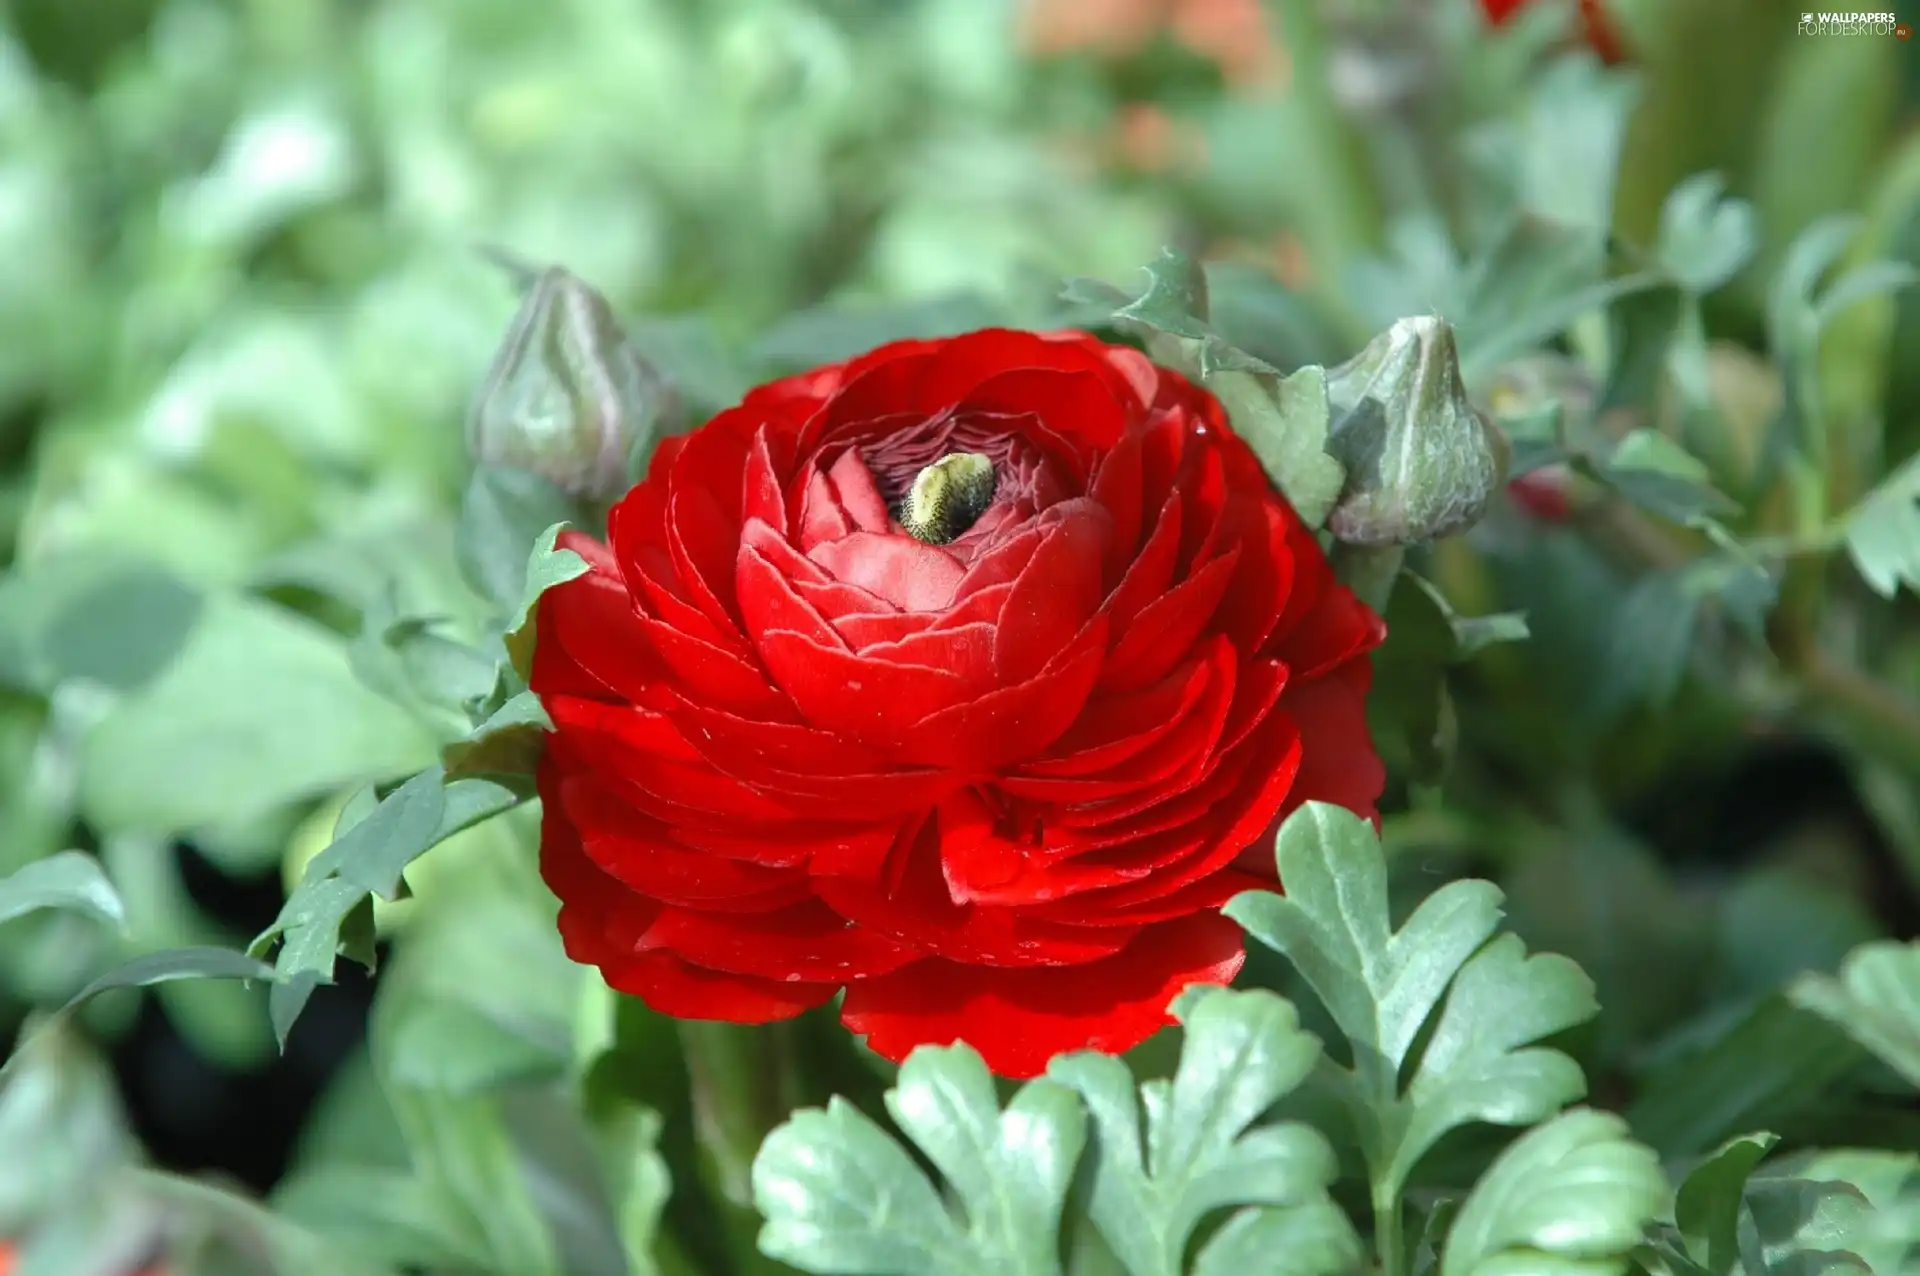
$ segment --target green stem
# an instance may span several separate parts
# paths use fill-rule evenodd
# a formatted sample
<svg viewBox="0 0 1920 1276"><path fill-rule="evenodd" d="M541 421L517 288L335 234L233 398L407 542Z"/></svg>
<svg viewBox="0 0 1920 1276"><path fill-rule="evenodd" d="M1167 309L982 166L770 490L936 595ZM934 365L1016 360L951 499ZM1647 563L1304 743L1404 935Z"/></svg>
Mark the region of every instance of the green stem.
<svg viewBox="0 0 1920 1276"><path fill-rule="evenodd" d="M1391 545L1371 547L1336 543L1331 559L1336 576L1354 592L1366 606L1383 615L1405 559L1405 548Z"/></svg>
<svg viewBox="0 0 1920 1276"><path fill-rule="evenodd" d="M734 1207L752 1208L751 1166L763 1139L789 1114L796 1085L785 1025L753 1026L710 1021L681 1020L677 1025L689 1076L696 1141L710 1165L717 1192Z"/></svg>
<svg viewBox="0 0 1920 1276"><path fill-rule="evenodd" d="M1373 1196L1373 1220L1376 1250L1382 1276L1406 1276L1407 1269L1399 1192L1391 1189L1393 1185L1375 1182Z"/></svg>

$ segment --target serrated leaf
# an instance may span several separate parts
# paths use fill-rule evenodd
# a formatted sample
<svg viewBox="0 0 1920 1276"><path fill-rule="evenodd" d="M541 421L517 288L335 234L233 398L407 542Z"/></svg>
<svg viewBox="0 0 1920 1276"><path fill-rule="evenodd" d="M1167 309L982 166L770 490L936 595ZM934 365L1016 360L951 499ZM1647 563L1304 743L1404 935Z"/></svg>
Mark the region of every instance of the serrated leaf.
<svg viewBox="0 0 1920 1276"><path fill-rule="evenodd" d="M473 776L532 777L544 747L544 734L552 725L537 696L530 692L519 692L493 713L464 740L447 745L441 752L446 774L450 780Z"/></svg>
<svg viewBox="0 0 1920 1276"><path fill-rule="evenodd" d="M438 766L413 777L385 797L369 814L349 825L343 815L335 841L311 860L298 887L291 893L272 926L255 939L249 950L260 955L280 941L276 962L277 979L269 998L272 1018L282 1044L316 985L330 981L343 946L364 948L363 956L371 956L371 896L377 894L389 900L400 898L406 867L421 855L457 833L519 804L526 796L483 777L448 779ZM357 917L363 925L357 930L351 925Z"/></svg>
<svg viewBox="0 0 1920 1276"><path fill-rule="evenodd" d="M1201 378L1228 371L1258 372L1277 375L1279 369L1233 345L1208 324L1209 303L1205 274L1197 263L1175 250L1164 248L1160 257L1144 268L1150 280L1144 293L1114 313L1115 325L1143 336L1162 334L1198 343L1198 367Z"/></svg>
<svg viewBox="0 0 1920 1276"><path fill-rule="evenodd" d="M758 1239L762 1253L807 1271L821 1273L924 1273L928 1276L969 1276L987 1270L1017 1276L1059 1276L1059 1220L1085 1137L1085 1118L1071 1092L1050 1080L1031 1081L1001 1112L986 1066L969 1046L917 1048L902 1067L886 1102L894 1118L950 1182L959 1207L951 1207L904 1149L858 1110L837 1097L824 1109L803 1109L768 1136L752 1166L754 1199L766 1221Z"/></svg>
<svg viewBox="0 0 1920 1276"><path fill-rule="evenodd" d="M1718 173L1700 173L1681 182L1670 192L1662 208L1656 252L1663 265L1689 291L1697 295L1708 293L1732 279L1752 258L1759 242L1756 211L1748 200L1724 198L1726 182Z"/></svg>
<svg viewBox="0 0 1920 1276"><path fill-rule="evenodd" d="M1054 1059L1047 1075L1081 1094L1095 1122L1097 1158L1090 1214L1098 1230L1135 1276L1180 1276L1191 1236L1205 1216L1230 1206L1308 1207L1321 1200L1337 1169L1332 1150L1318 1132L1300 1123L1254 1126L1260 1115L1302 1083L1321 1058L1319 1041L1301 1029L1293 1006L1269 992L1196 989L1176 1001L1173 1012L1187 1027L1177 1074L1169 1081L1149 1081L1143 1088L1145 1131L1131 1073L1123 1061L1084 1051ZM1240 1223L1241 1228L1282 1228L1275 1221ZM1236 1220L1257 1217L1259 1209L1237 1214Z"/></svg>
<svg viewBox="0 0 1920 1276"><path fill-rule="evenodd" d="M79 851L63 851L28 864L0 881L0 924L34 911L51 908L84 913L123 931L127 923L124 903L96 859Z"/></svg>
<svg viewBox="0 0 1920 1276"><path fill-rule="evenodd" d="M1788 987L1787 998L1795 1005L1819 1015L1835 1025L1916 1087L1920 1089L1920 945L1885 941L1866 944L1849 954L1836 975L1805 974Z"/></svg>
<svg viewBox="0 0 1920 1276"><path fill-rule="evenodd" d="M1310 802L1282 825L1276 860L1287 895L1245 891L1224 910L1256 938L1285 955L1312 987L1352 1046L1353 1068L1333 1070L1339 1095L1352 1112L1378 1198L1397 1199L1415 1162L1445 1133L1475 1121L1512 1126L1540 1121L1585 1092L1579 1068L1561 1053L1529 1044L1581 1022L1596 1013L1591 983L1571 962L1549 955L1526 958L1517 938L1491 942L1499 923L1502 895L1490 882L1456 881L1426 899L1397 933L1390 926L1385 859L1370 825L1344 808ZM1414 1043L1432 1021L1432 1034L1402 1088Z"/></svg>
<svg viewBox="0 0 1920 1276"><path fill-rule="evenodd" d="M1503 933L1473 955L1455 977L1406 1094L1407 1117L1393 1164L1394 1181L1405 1181L1417 1161L1446 1133L1472 1121L1512 1127L1537 1121L1586 1094L1585 1079L1575 1061L1557 1050L1528 1046L1584 1022L1600 1012L1591 981L1573 962L1555 954L1527 955L1519 937Z"/></svg>
<svg viewBox="0 0 1920 1276"><path fill-rule="evenodd" d="M1850 558L1867 585L1884 598L1894 598L1902 584L1920 594L1920 455L1913 456L1885 478L1847 515L1845 522L1845 544Z"/></svg>
<svg viewBox="0 0 1920 1276"><path fill-rule="evenodd" d="M514 669L524 683L530 682L535 638L535 612L540 596L548 589L586 574L590 568L585 559L571 550L556 548L557 537L565 525L556 523L548 528L537 538L528 560L523 594L504 630L503 641Z"/></svg>
<svg viewBox="0 0 1920 1276"><path fill-rule="evenodd" d="M1630 1139L1625 1122L1609 1114L1576 1109L1524 1134L1500 1156L1475 1186L1451 1228L1442 1257L1440 1276L1482 1276L1527 1272L1544 1276L1625 1271L1627 1257L1663 1204L1667 1188L1656 1154Z"/></svg>

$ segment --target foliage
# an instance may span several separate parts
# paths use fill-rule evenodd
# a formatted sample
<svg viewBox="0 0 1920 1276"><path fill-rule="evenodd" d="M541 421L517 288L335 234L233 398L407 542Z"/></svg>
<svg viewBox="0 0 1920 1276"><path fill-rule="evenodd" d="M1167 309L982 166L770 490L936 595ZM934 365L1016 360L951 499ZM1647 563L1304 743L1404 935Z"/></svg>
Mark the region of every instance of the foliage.
<svg viewBox="0 0 1920 1276"><path fill-rule="evenodd" d="M171 1274L447 1272L481 1276L844 1273L1719 1276L1920 1269L1920 376L1920 142L1906 129L1920 64L1899 40L1797 37L1794 12L1745 0L1612 0L1632 65L1608 66L1569 43L1573 5L1536 0L1496 29L1478 4L791 0L135 0L106 8L17 0L0 15L0 1006L17 1039L0 1082L0 1240L18 1239L22 1273L117 1276L159 1253ZM468 456L463 423L515 313L515 269L562 267L600 357L685 411L645 421L639 451L771 378L895 339L998 325L1092 327L1202 381L1313 526L1375 479L1339 439L1366 426L1341 369L1406 319L1458 364L1450 421L1498 425L1510 489L1462 534L1333 546L1338 571L1388 619L1368 712L1390 778L1379 825L1309 803L1273 839L1284 894L1246 892L1227 908L1251 941L1238 987L1183 993L1168 1032L1125 1058L1074 1053L1025 1086L998 1085L961 1042L884 1066L825 1017L703 1034L659 1017L567 962L535 861L542 709L527 691L537 595L586 568L557 538L604 517L603 493ZM327 1074L290 1164L253 1192L170 1166L136 1047L155 1021L212 1078ZM365 1043L330 1016L371 976ZM515 404L559 402L533 372Z"/></svg>

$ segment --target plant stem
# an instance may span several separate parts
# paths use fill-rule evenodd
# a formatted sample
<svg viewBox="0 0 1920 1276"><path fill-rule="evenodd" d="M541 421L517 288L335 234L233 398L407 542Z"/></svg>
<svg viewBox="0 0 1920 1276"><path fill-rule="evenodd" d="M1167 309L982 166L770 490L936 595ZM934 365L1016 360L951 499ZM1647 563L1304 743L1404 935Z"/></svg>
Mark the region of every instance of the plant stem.
<svg viewBox="0 0 1920 1276"><path fill-rule="evenodd" d="M789 1114L794 1083L786 1025L742 1025L711 1021L681 1020L677 1025L689 1077L696 1141L710 1162L717 1190L730 1204L747 1209L752 1205L751 1167L763 1138Z"/></svg>
<svg viewBox="0 0 1920 1276"><path fill-rule="evenodd" d="M1377 613L1384 613L1405 558L1405 549L1400 546L1366 547L1340 543L1335 546L1331 559L1337 577L1352 590L1366 605Z"/></svg>
<svg viewBox="0 0 1920 1276"><path fill-rule="evenodd" d="M1406 1276L1407 1271L1400 1203L1400 1194L1389 1185L1376 1181L1373 1194L1373 1219L1376 1252L1378 1256L1382 1276Z"/></svg>
<svg viewBox="0 0 1920 1276"><path fill-rule="evenodd" d="M1807 701L1829 707L1898 756L1900 765L1911 774L1920 774L1920 702L1900 689L1818 649L1810 647L1801 654L1795 668Z"/></svg>

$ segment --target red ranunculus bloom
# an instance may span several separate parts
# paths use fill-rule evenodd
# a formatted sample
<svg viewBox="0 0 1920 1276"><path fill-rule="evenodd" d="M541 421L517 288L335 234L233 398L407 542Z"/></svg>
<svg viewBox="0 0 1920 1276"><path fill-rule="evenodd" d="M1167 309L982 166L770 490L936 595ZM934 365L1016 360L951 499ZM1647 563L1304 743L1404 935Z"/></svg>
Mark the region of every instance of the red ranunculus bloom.
<svg viewBox="0 0 1920 1276"><path fill-rule="evenodd" d="M554 723L541 773L543 874L559 898L566 950L622 990L673 1016L760 1023L792 1016L846 991L841 1017L881 1055L899 1061L916 1045L965 1040L1002 1076L1031 1077L1063 1049L1126 1050L1168 1022L1165 1006L1189 982L1230 982L1243 961L1242 933L1217 910L1236 891L1273 883L1270 831L1296 805L1322 799L1370 816L1384 781L1362 709L1382 622L1334 579L1314 537L1280 498L1214 398L1135 352L1080 335L991 330L940 341L909 341L758 389L690 435L663 443L645 479L611 513L608 545L568 533L591 572L543 595L532 683Z"/></svg>

